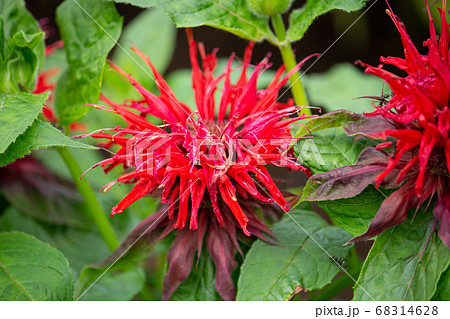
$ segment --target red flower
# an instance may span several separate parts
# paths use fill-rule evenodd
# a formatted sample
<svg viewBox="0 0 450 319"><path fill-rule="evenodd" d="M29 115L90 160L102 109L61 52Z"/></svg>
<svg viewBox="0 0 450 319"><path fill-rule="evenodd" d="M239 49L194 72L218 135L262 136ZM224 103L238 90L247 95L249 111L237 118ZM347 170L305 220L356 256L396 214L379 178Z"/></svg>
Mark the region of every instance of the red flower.
<svg viewBox="0 0 450 319"><path fill-rule="evenodd" d="M49 122L55 124L59 121L55 114L53 109L54 93L56 86L56 82L51 81L51 77L52 78L57 75L60 71L58 67L54 67L47 70L42 71L39 73L36 85L32 93L39 94L47 91L51 91L50 95L44 105L42 112L45 119ZM58 49L63 48L63 41L57 41L50 45L45 48L45 57L50 56L54 51ZM71 131L86 131L86 126L81 123L75 122L70 125Z"/></svg>
<svg viewBox="0 0 450 319"><path fill-rule="evenodd" d="M392 91L391 99L386 103L375 105L377 111L365 115L373 117L382 117L388 120L392 127L386 130L373 131L370 136L376 138L392 137L396 140L380 144L376 149L392 148L392 154L388 160L386 168L376 179L378 185L383 182L392 171L396 170L398 175L396 179L397 184L405 183L402 187L391 195L382 206L366 234L356 238L361 239L373 237L385 229L406 221L408 208L417 207L436 197L434 214L441 222L439 234L446 245L450 247L450 181L449 177L450 165L450 111L449 107L450 95L449 25L446 20L446 0L442 1L444 9L439 9L441 20L441 34L438 38L427 4L430 21L430 38L423 43L428 49L428 54L424 55L420 54L412 42L402 22L390 10L388 13L394 22L401 36L405 55L405 59L394 57L380 58L381 62L393 65L406 72L408 76L400 77L385 70L382 65L377 67L367 66L366 73L376 75L388 83Z"/></svg>
<svg viewBox="0 0 450 319"><path fill-rule="evenodd" d="M57 67L55 67L45 71L41 71L38 76L38 80L35 88L33 91L34 94L39 94L48 91L52 91L44 106L42 111L45 119L52 123L56 123L57 119L52 108L49 103L53 102L54 98L54 94L53 93L57 84L49 79L56 75L59 71Z"/></svg>
<svg viewBox="0 0 450 319"><path fill-rule="evenodd" d="M176 99L173 92L145 55L137 49L133 49L152 69L160 95L152 94L115 64L110 65L134 86L143 99L125 104L117 104L103 97L110 106L96 106L98 108L119 114L129 125L125 128L116 127L111 133L95 132L89 136L110 140L105 146L119 145L120 149L113 157L100 163L106 172L119 165L128 168L128 172L106 186L105 191L118 182L136 184L131 192L112 209L112 215L121 213L137 199L160 190L163 203L169 203L167 210L153 215L141 225L139 229L155 224L152 229L164 227L163 237L175 228L180 229L168 255L169 267L164 286L163 297L168 299L180 283L189 275L195 251L200 255L204 234L210 255L216 263L216 288L224 299L234 299L234 286L230 275L236 264L234 256L239 247L236 228L241 229L246 236L254 235L266 239L263 233L271 234L270 230L261 222L254 208L268 207L273 201L286 212L290 206L265 168L270 164L297 170L303 170L289 149L292 124L305 116L290 118L298 113L299 108L294 106L292 99L286 104L277 102L278 92L287 82L290 75L299 69L300 65L283 77L284 67L278 70L271 84L264 90L257 90L257 80L261 73L270 66L266 58L258 64L247 78L253 43L246 47L241 74L236 83L231 82L233 56L231 56L223 73L216 77L212 74L217 65L216 50L206 55L203 44L196 44L189 29L188 35L192 68L192 86L195 93L196 111ZM157 127L146 119L147 114L161 119L165 124ZM219 104L215 104L214 94L223 80ZM197 48L200 53L201 69L198 61Z"/></svg>

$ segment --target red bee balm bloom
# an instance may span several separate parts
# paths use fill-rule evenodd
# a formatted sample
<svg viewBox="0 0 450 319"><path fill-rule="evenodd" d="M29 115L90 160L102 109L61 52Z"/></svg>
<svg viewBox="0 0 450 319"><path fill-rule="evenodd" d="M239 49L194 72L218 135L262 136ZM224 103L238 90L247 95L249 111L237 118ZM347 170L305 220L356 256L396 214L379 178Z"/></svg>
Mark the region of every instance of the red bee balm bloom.
<svg viewBox="0 0 450 319"><path fill-rule="evenodd" d="M450 181L449 177L450 165L450 111L449 107L450 93L449 25L446 20L445 11L447 7L446 0L442 1L445 10L439 9L441 21L441 34L439 39L427 4L430 21L430 38L423 43L428 49L428 55L421 55L413 44L402 22L391 11L387 11L400 33L405 53L404 59L394 57L380 58L381 62L396 66L407 73L407 77L399 77L383 69L382 66L376 67L367 66L366 73L376 75L388 83L392 91L392 97L386 104L375 106L378 110L366 116L381 117L388 120L392 127L385 130L372 131L369 136L377 138L393 137L396 141L379 144L378 149L394 148L392 155L388 160L386 168L376 179L378 186L382 181L386 182L390 173L395 170L398 175L396 183L406 182L401 188L390 196L389 204L383 204L368 232L360 238L368 238L380 232L380 224L389 220L388 227L406 221L408 208L421 206L427 200L436 195L435 215L441 222L439 234L446 245L450 247ZM395 210L398 216L392 217Z"/></svg>
<svg viewBox="0 0 450 319"><path fill-rule="evenodd" d="M193 111L190 107L177 100L173 92L145 55L137 49L133 49L152 69L161 96L154 95L112 62L111 67L125 77L142 96L142 100L132 101L128 104L117 104L102 97L110 106L95 107L119 114L127 123L128 127L111 129L115 133L95 132L89 136L110 140L105 146L119 145L120 149L113 157L100 163L106 172L119 165L132 170L106 186L105 191L117 182L135 183L133 190L112 209L112 215L121 213L136 200L162 188L162 203L168 203L168 215L163 210L151 216L137 228L145 232L145 224L154 229L164 227L163 237L175 227L180 229L168 255L169 267L164 285L163 296L167 300L178 286L189 275L195 250L200 254L204 234L206 234L209 253L216 264L216 288L224 299L234 299L234 288L231 278L231 271L237 266L233 256L239 248L236 238L236 228L240 228L244 234L265 238L263 233L272 234L260 220L254 209L268 207L274 202L285 211L289 211L289 205L267 171L266 165L271 164L295 170L303 170L289 150L289 146L293 139L290 132L294 122L306 117L289 118L300 110L290 100L287 104L277 103L278 92L287 82L290 75L299 69L300 65L283 78L284 67L279 69L270 85L264 90L257 90L257 81L262 71L269 67L267 59L256 65L247 79L247 71L250 62L253 44L247 45L241 75L234 85L231 81L233 55L228 61L223 73L217 77L212 74L217 65L216 50L206 56L203 44L197 45L188 29L192 73L192 82L197 110ZM145 119L148 114L163 120L164 125L156 126ZM214 94L222 80L219 105L215 105ZM200 53L202 68L198 65L197 47Z"/></svg>

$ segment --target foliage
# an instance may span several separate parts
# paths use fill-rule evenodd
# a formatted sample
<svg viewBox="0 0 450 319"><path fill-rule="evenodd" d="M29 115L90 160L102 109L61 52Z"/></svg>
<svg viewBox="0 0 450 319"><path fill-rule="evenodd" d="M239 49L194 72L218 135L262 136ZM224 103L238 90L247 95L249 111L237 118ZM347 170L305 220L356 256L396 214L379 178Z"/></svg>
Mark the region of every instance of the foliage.
<svg viewBox="0 0 450 319"><path fill-rule="evenodd" d="M26 9L23 0L13 0L0 2L0 93L13 93L24 92L32 90L35 84L39 68L42 64L44 55L44 34L41 30L37 22Z"/></svg>
<svg viewBox="0 0 450 319"><path fill-rule="evenodd" d="M159 300L168 294L163 288L166 280L173 279L171 300L221 300L230 295L238 300L298 300L300 291L311 300L331 299L347 287L353 287L353 300L450 300L450 251L445 242L445 223L450 213L450 199L448 181L449 157L435 157L433 171L443 175L429 199L409 203L415 192L404 194L409 181L400 181L401 169L416 164L410 157L400 168L393 164L399 148L407 149L392 133L402 125L422 125L423 118L395 122L383 118L400 116L402 108L385 111L398 85L414 82L371 67L367 69L384 79L368 76L349 62L337 63L324 73L299 76L296 56L290 44L302 39L316 19L333 11L355 12L365 5L365 0L306 0L301 8L293 1L215 0L142 0L63 0L54 14L61 41L49 46L48 31L27 9L27 0L0 1L0 300L66 301L71 300ZM128 135L120 127L140 131L136 136L140 139L143 110L129 115L114 103L136 103L141 99L129 74L141 84L149 109L157 107L153 94L166 104L183 102L193 108L199 100L196 95L209 78L217 78L214 88L230 97L227 103L241 106L274 91L285 73L291 76L291 91L297 105L299 94L312 106L322 107L323 114L300 121L286 155L294 156L309 175L307 182L281 194L266 186L262 167L228 176L230 199L225 203L223 193L208 189L212 200L200 207L198 230L174 228L165 215L174 213L157 199L148 196L130 205L124 213L109 217L114 205L154 192L158 197L170 183L180 184L171 196L184 189L192 193L199 184L166 180L160 188L130 191L132 179L121 177L122 170L106 164L112 155L132 174L121 150L114 148L107 154L86 135L93 131L103 136L105 127L119 131L110 139L120 145ZM192 84L192 69L173 69L173 55L177 46L177 28L193 28L202 26L217 28L249 41L267 41L280 50L286 70L261 66L257 85L252 75L259 61L249 60L241 77L242 63L219 58L215 69L208 63L214 60L200 45L200 67L205 72ZM237 225L248 225L244 219L219 226L221 218L201 219L201 214L217 214L219 208L211 208L215 195L224 212L239 200L250 203L258 195L259 204L249 209L265 223L250 225L246 236ZM138 6L141 12L125 26L116 4ZM177 128L148 116L145 128L178 134ZM441 109L436 127L440 133L448 136L450 111ZM268 189L278 203L288 201L293 208L283 214L265 198ZM370 251L365 256L357 256L354 241L372 239ZM439 147L449 154L449 144L436 146L427 126L420 133L425 145ZM398 58L386 58L382 62L398 66L408 73L415 68ZM111 174L118 184L106 194L96 191L111 181ZM426 68L426 72L441 72L439 79L448 77L446 64L440 68ZM255 89L256 94L247 100L232 101L243 92ZM414 97L426 96L432 79L418 83L424 87ZM168 84L152 68L133 48L141 49ZM123 119L99 110L92 111L94 106L124 114ZM428 148L419 148L421 168ZM180 194L184 208L195 204ZM207 91L209 100L219 104L219 97ZM439 49L448 52L442 35ZM288 114L286 121L294 121L295 110ZM420 112L428 114L424 98ZM245 83L231 87L226 76L228 71L231 83ZM254 118L256 131L264 126ZM396 207L395 213L387 213L387 206ZM185 121L195 123L195 112ZM405 36L401 31L403 45L410 45ZM404 49L408 59L417 56ZM289 139L283 137L283 147L289 146ZM391 170L380 179L388 164ZM440 91L435 94L437 100L445 94ZM242 146L240 152L255 151ZM422 63L428 57L417 54ZM206 154L199 145L199 157ZM106 177L101 168L112 171ZM111 108L102 106L108 100ZM200 124L196 132L203 133ZM247 195L250 188L255 196Z"/></svg>
<svg viewBox="0 0 450 319"><path fill-rule="evenodd" d="M0 296L0 300L72 300L73 288L73 275L69 267L69 263L61 253L47 244L41 242L29 235L22 233L0 233L0 263L2 270L0 273L0 285L2 288ZM25 263L28 267L22 267Z"/></svg>
<svg viewBox="0 0 450 319"><path fill-rule="evenodd" d="M95 2L84 0L77 2L67 0L59 6L56 14L65 48L69 67L58 82L55 94L56 111L61 124L69 124L80 119L86 115L92 107L87 103L96 103L99 97L102 77L107 55L118 39L122 29L122 19L118 14L113 4L105 2Z"/></svg>
<svg viewBox="0 0 450 319"><path fill-rule="evenodd" d="M350 246L341 246L351 238L348 233L337 227L331 226L309 209L301 209L297 208L288 213L279 223L275 224L272 229L279 241L279 245L275 245L259 240L255 242L248 253L239 278L237 300L287 300L300 290L311 291L318 290L330 283L340 269L332 258L342 259L347 257Z"/></svg>

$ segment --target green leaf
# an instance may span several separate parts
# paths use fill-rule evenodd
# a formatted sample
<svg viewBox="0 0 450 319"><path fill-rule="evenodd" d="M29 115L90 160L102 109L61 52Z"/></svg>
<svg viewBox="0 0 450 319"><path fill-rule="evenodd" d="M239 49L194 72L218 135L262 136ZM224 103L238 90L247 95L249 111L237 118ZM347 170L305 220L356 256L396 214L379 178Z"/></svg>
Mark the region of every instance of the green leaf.
<svg viewBox="0 0 450 319"><path fill-rule="evenodd" d="M278 223L273 226L272 230L279 240L279 245L272 245L258 239L252 246L245 258L238 284L237 300L287 300L300 288L311 290L318 290L329 284L341 268L331 259L329 255L339 258L344 258L347 254L350 247L342 245L352 237L339 227L330 226L314 212L296 208L290 212Z"/></svg>
<svg viewBox="0 0 450 319"><path fill-rule="evenodd" d="M0 300L72 300L74 279L67 260L60 252L49 245L41 242L33 237L23 233L0 233Z"/></svg>
<svg viewBox="0 0 450 319"><path fill-rule="evenodd" d="M258 15L266 16L270 16L274 15L281 14L288 10L294 0L246 0L248 6L251 11Z"/></svg>
<svg viewBox="0 0 450 319"><path fill-rule="evenodd" d="M376 214L384 199L388 196L389 192L385 190L377 189L371 185L355 197L344 199L339 199L331 201L320 201L316 204L323 209L333 221L337 225L341 227L354 236L358 236L366 232L370 223Z"/></svg>
<svg viewBox="0 0 450 319"><path fill-rule="evenodd" d="M339 9L348 12L359 10L365 5L365 0L330 0L326 1L320 0L308 0L302 8L292 11L290 18L290 25L287 33L289 38L293 41L300 40L316 18L332 10Z"/></svg>
<svg viewBox="0 0 450 319"><path fill-rule="evenodd" d="M342 110L338 110L333 112L317 117L311 119L304 123L295 134L296 137L304 137L309 135L312 133L326 129L331 128L341 127L342 126L349 121L353 121L356 119L347 112L348 111Z"/></svg>
<svg viewBox="0 0 450 319"><path fill-rule="evenodd" d="M99 262L84 267L81 273L75 289L74 299L78 299L81 298L98 283L98 279L109 273L117 273L115 274L125 273L137 268L140 263L148 257L149 253L149 246L139 243L138 244L130 246L131 249L121 256L116 252L111 255L107 258Z"/></svg>
<svg viewBox="0 0 450 319"><path fill-rule="evenodd" d="M24 91L32 91L35 85L39 64L43 62L40 61L36 51L37 51L44 38L44 33L42 32L30 35L26 34L22 31L20 31L8 40L6 48L6 58L0 70L0 91L12 93Z"/></svg>
<svg viewBox="0 0 450 319"><path fill-rule="evenodd" d="M177 289L172 296L170 300L187 301L212 301L221 300L215 288L215 267L213 261L207 252L203 250L199 260L193 265L197 265L196 268L193 268L189 276Z"/></svg>
<svg viewBox="0 0 450 319"><path fill-rule="evenodd" d="M69 69L62 75L55 92L55 102L56 112L61 124L69 124L80 119L93 108L85 103L96 103L99 97L102 77L107 55L114 45L120 35L123 20L117 12L113 3L98 1L80 0L76 2L71 0L67 0L58 7L56 14L56 19L61 32L61 36L64 41Z"/></svg>
<svg viewBox="0 0 450 319"><path fill-rule="evenodd" d="M450 263L450 251L442 242L434 228L434 216L429 212L424 213L419 211L415 217L396 227L379 235L374 243L364 264L354 292L354 300L430 300L435 293L439 279Z"/></svg>
<svg viewBox="0 0 450 319"><path fill-rule="evenodd" d="M48 123L41 120L38 118L26 132L19 136L15 142L9 146L5 152L0 155L0 167L6 165L11 162L28 154L33 150L38 148L57 147L65 147L85 149L96 149L96 147L73 140L63 134L57 129L52 126Z"/></svg>
<svg viewBox="0 0 450 319"><path fill-rule="evenodd" d="M313 174L323 173L339 167L351 165L355 164L361 151L374 142L364 137L358 138L346 135L342 128L331 128L312 133L313 139L300 139L298 143L294 146L295 153L300 163L311 170Z"/></svg>
<svg viewBox="0 0 450 319"><path fill-rule="evenodd" d="M5 38L7 39L21 31L28 34L32 34L37 33L41 31L39 24L28 11L25 7L25 3L24 0L11 0L7 1L2 1L0 4L0 16L3 21L3 26ZM42 42L40 50L40 55L43 59L44 55L44 44Z"/></svg>
<svg viewBox="0 0 450 319"><path fill-rule="evenodd" d="M59 225L57 221L53 224L49 223L39 223L39 218L31 218L29 214L25 214L15 207L11 207L4 212L0 218L0 231L4 232L17 231L24 232L37 238L49 244L60 251L68 260L72 269L77 273L80 273L83 267L105 257L109 254L109 250L101 237L95 229L78 228ZM66 207L69 213L82 215L73 207Z"/></svg>
<svg viewBox="0 0 450 319"><path fill-rule="evenodd" d="M156 9L144 11L129 23L124 30L119 42L120 47L117 47L111 60L120 67L135 78L140 84L149 89L155 88L155 82L153 74L149 66L135 53L130 48L130 46L136 47L144 53L149 56L152 63L162 75L170 62L175 47L176 35L176 29L169 17L163 12ZM121 102L128 98L138 98L139 95L131 84L125 81L113 71L105 72L102 91L110 98L114 101Z"/></svg>
<svg viewBox="0 0 450 319"><path fill-rule="evenodd" d="M23 0L13 0L9 1L2 1L0 4L0 92L9 92L30 91L33 89L39 68L42 64L44 59L44 35L38 23L27 10Z"/></svg>
<svg viewBox="0 0 450 319"><path fill-rule="evenodd" d="M33 122L39 114L49 93L45 93L38 95L27 93L20 93L18 94L0 94L0 154L4 153L8 146L16 140L18 136L24 132Z"/></svg>
<svg viewBox="0 0 450 319"><path fill-rule="evenodd" d="M201 0L197 1L181 0L170 1L160 0L115 0L115 2L122 3L127 3L143 7L151 7L155 6L166 12L172 19L178 28L195 27L205 25L225 30L246 39L257 41L261 41L267 38L274 38L269 26L267 17L259 17L252 13L248 8L245 0Z"/></svg>
<svg viewBox="0 0 450 319"><path fill-rule="evenodd" d="M91 289L92 285L96 284L96 281L106 273L111 272L115 273L127 272L140 266L140 264L150 257L150 251L152 250L152 254L157 251L157 247L162 245L169 240L172 240L171 236L167 237L153 249L155 243L163 233L163 228L150 230L149 225L153 224L156 216L161 215L150 215L147 219L143 221L131 231L129 232L127 237L122 242L118 249L105 259L85 267L82 271L75 290L75 299L82 297L85 292ZM166 244L164 251L166 252L168 248ZM145 232L145 236L141 235Z"/></svg>
<svg viewBox="0 0 450 319"><path fill-rule="evenodd" d="M137 268L124 272L107 272L78 300L103 301L126 301L130 300L141 291L145 282L145 271L141 268Z"/></svg>
<svg viewBox="0 0 450 319"><path fill-rule="evenodd" d="M342 109L350 110L356 113L370 112L374 110L372 105L373 99L369 98L360 98L367 96L380 96L387 93L388 87L386 87L386 92L383 91L383 81L377 77L365 74L362 70L352 64L346 63L336 64L324 73L308 75L303 82L312 105L323 107L328 111L332 111Z"/></svg>
<svg viewBox="0 0 450 319"><path fill-rule="evenodd" d="M437 289L432 299L433 300L445 301L449 301L450 299L450 267L447 267L446 271L442 273L441 277L438 282Z"/></svg>
<svg viewBox="0 0 450 319"><path fill-rule="evenodd" d="M312 135L314 139L301 139L294 147L296 155L299 159L300 163L310 169L313 174L317 174L324 173L337 168L356 164L359 155L363 149L375 142L364 137L347 136L342 128L330 128L325 130L315 131ZM334 222L351 234L356 236L360 235L366 231L368 226L378 210L382 202L387 196L387 191L375 188L374 186L370 185L360 194L352 198L318 202L319 207L323 208ZM318 184L307 182L302 195L303 200L316 189ZM326 125L332 125L333 121L325 120ZM320 120L314 124L321 125ZM314 130L314 125L309 126Z"/></svg>

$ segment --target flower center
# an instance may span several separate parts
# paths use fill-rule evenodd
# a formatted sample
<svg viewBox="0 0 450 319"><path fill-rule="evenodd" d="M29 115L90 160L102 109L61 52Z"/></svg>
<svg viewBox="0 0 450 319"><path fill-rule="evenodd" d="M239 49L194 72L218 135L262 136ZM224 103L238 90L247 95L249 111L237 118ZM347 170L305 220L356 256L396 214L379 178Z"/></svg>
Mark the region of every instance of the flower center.
<svg viewBox="0 0 450 319"><path fill-rule="evenodd" d="M431 157L429 162L430 172L431 174L446 177L450 177L445 157L440 154Z"/></svg>

